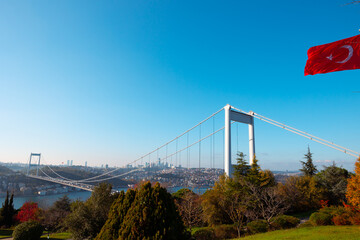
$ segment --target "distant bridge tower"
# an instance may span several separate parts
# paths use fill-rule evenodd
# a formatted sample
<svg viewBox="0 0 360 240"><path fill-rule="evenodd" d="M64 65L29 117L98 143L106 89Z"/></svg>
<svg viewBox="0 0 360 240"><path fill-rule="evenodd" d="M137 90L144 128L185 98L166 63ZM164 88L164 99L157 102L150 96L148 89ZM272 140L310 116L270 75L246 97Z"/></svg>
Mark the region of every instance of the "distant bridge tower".
<svg viewBox="0 0 360 240"><path fill-rule="evenodd" d="M38 162L37 167L36 176L38 176L38 172L40 165L41 153L31 153L30 156L29 163L27 171L27 175L29 175L29 173L31 166L32 157L38 157Z"/></svg>
<svg viewBox="0 0 360 240"><path fill-rule="evenodd" d="M225 128L224 133L225 139L224 144L225 142L224 150L225 172L227 176L231 177L233 172L231 162L231 121L234 121L242 123L248 124L249 132L249 155L250 165L252 164L255 156L255 152L254 121L253 112L246 114L233 110L231 105L227 104L224 108L225 112Z"/></svg>

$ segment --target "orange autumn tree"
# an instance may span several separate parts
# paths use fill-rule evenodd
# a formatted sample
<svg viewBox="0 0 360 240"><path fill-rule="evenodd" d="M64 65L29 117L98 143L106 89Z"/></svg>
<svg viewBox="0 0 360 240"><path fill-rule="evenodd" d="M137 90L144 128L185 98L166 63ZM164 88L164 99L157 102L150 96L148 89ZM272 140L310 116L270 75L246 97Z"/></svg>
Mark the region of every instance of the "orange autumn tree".
<svg viewBox="0 0 360 240"><path fill-rule="evenodd" d="M359 157L356 162L355 165L355 175L348 179L347 191L346 196L349 205L350 205L359 209L360 209L360 157Z"/></svg>

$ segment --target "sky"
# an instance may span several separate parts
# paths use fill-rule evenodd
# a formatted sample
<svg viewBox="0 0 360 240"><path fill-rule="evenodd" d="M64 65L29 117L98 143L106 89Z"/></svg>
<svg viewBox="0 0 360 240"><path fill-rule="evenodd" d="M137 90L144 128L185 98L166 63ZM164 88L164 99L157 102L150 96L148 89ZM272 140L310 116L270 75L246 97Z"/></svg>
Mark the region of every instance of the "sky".
<svg viewBox="0 0 360 240"><path fill-rule="evenodd" d="M158 1L125 0L121 1L68 0L38 1L0 0L0 162L27 162L31 152L40 152L46 164L60 164L71 159L76 164L82 165L87 161L89 166L111 165L120 166L141 156L185 131L227 104L249 111L253 111L357 151L360 150L359 108L360 104L360 69L304 77L304 71L308 48L359 34L360 5L346 5L350 0L287 1L283 0L265 1L190 1L186 0ZM255 120L256 152L262 167L274 170L295 170L301 167L299 162L310 146L318 167L333 162L352 170L355 158L336 151L262 122ZM239 151L248 151L246 126L240 126ZM217 121L223 121L222 114Z"/></svg>

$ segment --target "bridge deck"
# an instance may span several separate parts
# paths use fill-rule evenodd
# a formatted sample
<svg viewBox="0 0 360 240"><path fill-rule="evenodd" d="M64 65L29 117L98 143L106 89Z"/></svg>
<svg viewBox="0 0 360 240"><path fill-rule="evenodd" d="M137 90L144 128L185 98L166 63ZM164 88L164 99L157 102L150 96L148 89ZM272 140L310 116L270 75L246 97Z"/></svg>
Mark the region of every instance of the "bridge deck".
<svg viewBox="0 0 360 240"><path fill-rule="evenodd" d="M77 188L88 191L92 192L94 187L94 186L89 184L79 183L68 181L60 179L47 177L31 175L25 175L28 177L41 180L52 182L64 185L71 187Z"/></svg>

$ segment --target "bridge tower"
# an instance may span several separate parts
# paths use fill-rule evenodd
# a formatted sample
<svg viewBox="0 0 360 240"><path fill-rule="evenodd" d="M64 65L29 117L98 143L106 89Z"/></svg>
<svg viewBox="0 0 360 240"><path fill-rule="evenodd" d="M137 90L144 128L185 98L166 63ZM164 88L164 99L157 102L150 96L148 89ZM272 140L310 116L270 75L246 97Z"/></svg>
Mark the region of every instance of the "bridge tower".
<svg viewBox="0 0 360 240"><path fill-rule="evenodd" d="M40 165L41 153L31 153L30 155L28 168L27 171L27 175L29 175L29 173L31 166L32 157L38 157L38 162L37 167L36 176L38 176L38 172Z"/></svg>
<svg viewBox="0 0 360 240"><path fill-rule="evenodd" d="M254 125L254 121L253 112L248 113L250 114L245 114L234 110L231 105L227 104L224 108L225 114L225 125L224 134L225 138L224 145L224 154L225 168L225 172L227 176L232 177L232 173L233 171L231 163L231 122L233 121L248 124L249 134L249 155L250 165L252 164L255 156L255 146Z"/></svg>

